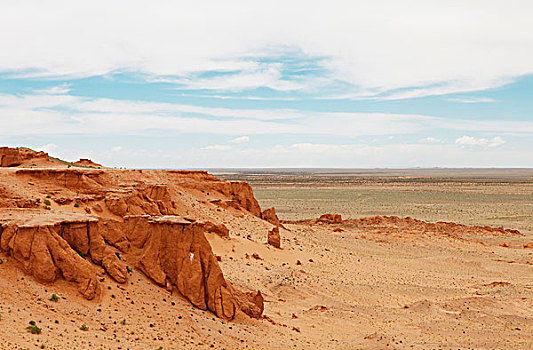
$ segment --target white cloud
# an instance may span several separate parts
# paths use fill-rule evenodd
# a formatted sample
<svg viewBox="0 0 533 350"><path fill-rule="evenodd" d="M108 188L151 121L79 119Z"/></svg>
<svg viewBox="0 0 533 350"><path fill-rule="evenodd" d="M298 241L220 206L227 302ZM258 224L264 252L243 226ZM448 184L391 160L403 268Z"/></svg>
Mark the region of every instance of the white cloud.
<svg viewBox="0 0 533 350"><path fill-rule="evenodd" d="M233 147L226 145L211 145L203 147L202 146L201 150L216 151L226 151L231 149Z"/></svg>
<svg viewBox="0 0 533 350"><path fill-rule="evenodd" d="M498 102L498 100L492 98L482 97L463 97L459 98L450 98L444 99L447 101L461 103L491 103Z"/></svg>
<svg viewBox="0 0 533 350"><path fill-rule="evenodd" d="M503 137L497 136L491 139L483 138L477 138L470 136L465 135L455 140L455 144L460 145L473 146L477 146L496 147L502 145L507 142L502 138Z"/></svg>
<svg viewBox="0 0 533 350"><path fill-rule="evenodd" d="M406 92L390 94L391 99L479 90L500 85L517 77L533 73L533 24L531 17L533 1L517 0L510 6L508 1L466 1L460 2L413 0L408 4L394 0L372 2L354 0L322 2L272 0L268 2L237 0L228 2L212 1L151 1L148 7L144 1L136 0L111 2L102 0L67 2L56 0L45 1L22 1L3 1L0 5L0 32L12 34L0 36L0 71L10 71L19 76L72 77L104 75L114 71L141 71L154 78L178 76L188 78L192 73L219 70L230 72L226 76L189 81L185 84L194 89L241 90L264 86L283 91L302 89L314 84L312 77L294 81L282 78L282 68L257 58L282 56L291 50L300 52L307 57L323 59L320 64L326 71L325 77L333 81L340 80L360 87L361 92L381 92L404 88L413 88Z"/></svg>
<svg viewBox="0 0 533 350"><path fill-rule="evenodd" d="M216 117L235 118L259 119L267 120L304 118L304 114L295 110L279 109L268 109L264 110L250 109L239 109L217 108L192 105L139 101L117 100L102 98L97 99L79 98L73 98L63 103L79 111L90 112L127 113L136 114L148 113L155 114L167 114L174 113L207 115ZM38 102L51 104L51 102L38 101ZM0 105L2 100L2 95L0 95ZM25 96L25 98L34 99L31 97Z"/></svg>
<svg viewBox="0 0 533 350"><path fill-rule="evenodd" d="M489 142L488 146L491 147L496 147L504 144L507 142L501 137L497 136L497 137L492 138Z"/></svg>
<svg viewBox="0 0 533 350"><path fill-rule="evenodd" d="M37 94L45 94L56 95L67 94L71 91L70 86L69 84L62 84L60 85L54 86L44 89L40 89L35 90L33 91Z"/></svg>
<svg viewBox="0 0 533 350"><path fill-rule="evenodd" d="M432 137L426 137L418 140L419 143L427 144L440 143L441 141L442 140Z"/></svg>
<svg viewBox="0 0 533 350"><path fill-rule="evenodd" d="M145 133L149 130L164 130L169 132L237 135L245 133L249 135L290 133L297 134L317 134L345 136L402 134L415 132L435 118L413 115L400 115L381 113L333 113L301 112L297 110L252 110L209 108L198 106L166 104L147 102L104 99L94 99L64 95L0 95L0 116L4 116L0 128L0 135L10 135L14 136L52 134L90 134L94 135L117 134L127 135Z"/></svg>
<svg viewBox="0 0 533 350"><path fill-rule="evenodd" d="M235 138L229 141L232 143L244 143L249 142L250 139L249 136L242 136L240 137Z"/></svg>
<svg viewBox="0 0 533 350"><path fill-rule="evenodd" d="M193 133L228 135L288 134L327 135L343 137L414 134L436 129L457 130L464 132L497 132L501 135L510 133L521 134L533 133L533 121L497 121L461 120L419 115L384 113L308 112L290 109L277 110L209 108L201 106L105 99L96 99L66 95L0 95L0 136L20 136L69 134L92 135L141 135L156 130L189 134ZM490 143L498 144L497 140Z"/></svg>
<svg viewBox="0 0 533 350"><path fill-rule="evenodd" d="M55 144L52 143L48 144L47 144L41 147L36 148L38 149L36 150L41 151L48 153L50 153L56 150L59 147Z"/></svg>
<svg viewBox="0 0 533 350"><path fill-rule="evenodd" d="M248 89L253 89L261 87L266 87L280 91L285 91L300 90L306 88L304 84L299 82L282 79L281 65L280 63L262 65L259 67L234 74L226 74L208 78L184 79L170 79L165 80L193 90L208 90L231 91L240 91Z"/></svg>

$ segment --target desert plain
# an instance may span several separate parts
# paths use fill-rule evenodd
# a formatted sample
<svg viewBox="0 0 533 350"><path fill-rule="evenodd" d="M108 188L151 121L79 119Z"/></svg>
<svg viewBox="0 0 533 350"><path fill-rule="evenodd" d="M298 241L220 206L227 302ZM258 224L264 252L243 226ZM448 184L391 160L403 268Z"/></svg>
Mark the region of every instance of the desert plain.
<svg viewBox="0 0 533 350"><path fill-rule="evenodd" d="M531 349L533 342L533 169L302 170L253 170L215 169L205 172L111 169L85 162L80 164L62 162L43 155L0 168L0 221L2 225L0 257L0 349L413 349ZM277 227L281 248L267 243ZM23 244L30 234L30 247Z"/></svg>

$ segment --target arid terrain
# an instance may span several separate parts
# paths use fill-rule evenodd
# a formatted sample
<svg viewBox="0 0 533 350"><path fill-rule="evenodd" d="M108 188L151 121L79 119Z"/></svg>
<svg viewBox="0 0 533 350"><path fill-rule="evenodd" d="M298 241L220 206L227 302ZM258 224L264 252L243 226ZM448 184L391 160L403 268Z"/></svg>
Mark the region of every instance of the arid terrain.
<svg viewBox="0 0 533 350"><path fill-rule="evenodd" d="M450 170L332 172L262 172L214 171L220 178L201 171L126 170L106 168L88 160L70 164L26 149L1 149L0 180L0 348L5 349L363 349L530 349L533 343L533 170L454 171Z"/></svg>
<svg viewBox="0 0 533 350"><path fill-rule="evenodd" d="M250 171L213 169L213 173L230 180L246 181L252 185L255 195L262 207L275 207L279 216L287 220L297 220L317 217L322 214L332 212L342 214L343 218L357 218L376 215L395 215L403 217L408 216L427 221L451 221L467 224L511 227L526 232L533 232L533 169L422 169L388 170L369 169L365 170L295 170L279 169Z"/></svg>

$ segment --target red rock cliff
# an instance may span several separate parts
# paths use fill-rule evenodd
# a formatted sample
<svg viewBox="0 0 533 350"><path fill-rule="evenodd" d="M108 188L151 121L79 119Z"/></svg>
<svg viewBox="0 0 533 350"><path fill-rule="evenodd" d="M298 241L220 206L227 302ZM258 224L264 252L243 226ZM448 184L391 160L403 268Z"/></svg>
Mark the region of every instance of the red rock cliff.
<svg viewBox="0 0 533 350"><path fill-rule="evenodd" d="M97 298L101 292L98 274L102 269L120 284L128 280L127 266L139 269L157 285L177 292L198 308L208 310L225 319L232 319L240 312L259 319L263 310L263 299L260 293L240 292L225 279L204 233L215 228L225 237L229 235L226 228L209 217L209 222L203 216L208 210L219 215L235 215L234 209L260 218L261 211L250 186L246 183L225 181L203 172L94 169L61 169L38 168L0 172L0 184L6 184L5 191L0 192L0 249L8 252L20 265L22 269L40 281L51 284L60 277L77 284L79 292L87 299ZM213 199L233 203L227 210L209 201Z"/></svg>
<svg viewBox="0 0 533 350"><path fill-rule="evenodd" d="M13 167L22 165L26 162L33 160L40 160L49 161L49 157L47 153L43 152L37 152L27 148L18 148L0 147L0 167Z"/></svg>

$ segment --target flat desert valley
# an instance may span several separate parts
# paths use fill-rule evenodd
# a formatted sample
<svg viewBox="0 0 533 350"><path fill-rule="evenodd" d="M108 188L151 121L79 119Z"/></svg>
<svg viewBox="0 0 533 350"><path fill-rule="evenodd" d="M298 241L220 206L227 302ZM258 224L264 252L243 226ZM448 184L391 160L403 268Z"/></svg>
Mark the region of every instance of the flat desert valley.
<svg viewBox="0 0 533 350"><path fill-rule="evenodd" d="M210 170L216 177L204 172L149 170L117 170L85 164L75 164L46 159L0 169L0 236L0 349L430 349L531 349L533 342L533 169L293 170Z"/></svg>

